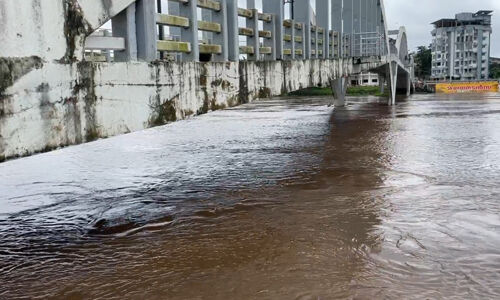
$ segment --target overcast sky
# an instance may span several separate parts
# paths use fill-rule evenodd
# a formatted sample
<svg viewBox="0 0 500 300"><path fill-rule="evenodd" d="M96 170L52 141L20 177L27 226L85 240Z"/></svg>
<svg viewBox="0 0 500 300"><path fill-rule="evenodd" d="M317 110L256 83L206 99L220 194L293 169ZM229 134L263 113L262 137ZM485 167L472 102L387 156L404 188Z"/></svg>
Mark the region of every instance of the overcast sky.
<svg viewBox="0 0 500 300"><path fill-rule="evenodd" d="M401 26L406 26L410 48L414 50L417 46L424 45L429 45L431 41L431 31L433 27L430 23L443 18L454 18L455 14L461 12L475 12L479 10L494 10L492 24L493 22L493 29L491 55L495 57L500 57L500 0L385 0L387 22L388 20L389 29L395 29Z"/></svg>

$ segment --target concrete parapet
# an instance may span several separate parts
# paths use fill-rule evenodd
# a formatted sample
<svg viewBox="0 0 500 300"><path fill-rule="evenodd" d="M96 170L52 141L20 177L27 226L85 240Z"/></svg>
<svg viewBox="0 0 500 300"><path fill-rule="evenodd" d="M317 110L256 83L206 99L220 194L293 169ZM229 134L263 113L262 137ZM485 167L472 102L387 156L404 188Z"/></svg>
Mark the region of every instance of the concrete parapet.
<svg viewBox="0 0 500 300"><path fill-rule="evenodd" d="M140 130L183 119L189 116L253 101L257 99L286 94L291 91L313 86L328 86L332 79L349 74L353 69L352 60L319 60L199 63L195 62L154 62L100 63L82 62L74 64L63 64L52 62L44 62L38 58L0 59L1 71L10 74L17 74L0 90L0 155L2 159L28 155L61 147Z"/></svg>

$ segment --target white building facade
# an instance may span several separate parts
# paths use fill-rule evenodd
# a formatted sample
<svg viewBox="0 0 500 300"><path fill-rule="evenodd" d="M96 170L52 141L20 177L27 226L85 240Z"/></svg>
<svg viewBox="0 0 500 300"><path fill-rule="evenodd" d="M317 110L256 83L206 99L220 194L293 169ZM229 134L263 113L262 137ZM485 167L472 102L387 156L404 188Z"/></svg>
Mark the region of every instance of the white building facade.
<svg viewBox="0 0 500 300"><path fill-rule="evenodd" d="M379 78L378 74L374 73L366 72L361 73L356 75L350 76L350 85L353 86L378 86L379 84Z"/></svg>
<svg viewBox="0 0 500 300"><path fill-rule="evenodd" d="M455 19L442 19L433 23L435 27L432 33L433 38L432 43L432 71L431 78L437 80L459 80L464 81L488 79L489 75L489 65L491 38L492 29L491 25L492 11L487 11L483 10L476 13L461 13L456 15Z"/></svg>

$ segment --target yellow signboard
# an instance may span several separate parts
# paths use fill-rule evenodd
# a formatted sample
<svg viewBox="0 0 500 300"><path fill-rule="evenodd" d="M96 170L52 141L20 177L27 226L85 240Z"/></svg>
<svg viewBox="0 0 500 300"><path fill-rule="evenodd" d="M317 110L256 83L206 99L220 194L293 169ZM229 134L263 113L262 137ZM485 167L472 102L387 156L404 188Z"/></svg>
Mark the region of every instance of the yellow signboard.
<svg viewBox="0 0 500 300"><path fill-rule="evenodd" d="M485 81L483 82L462 82L440 83L436 84L436 93L466 93L487 92L499 92L499 82L495 81Z"/></svg>

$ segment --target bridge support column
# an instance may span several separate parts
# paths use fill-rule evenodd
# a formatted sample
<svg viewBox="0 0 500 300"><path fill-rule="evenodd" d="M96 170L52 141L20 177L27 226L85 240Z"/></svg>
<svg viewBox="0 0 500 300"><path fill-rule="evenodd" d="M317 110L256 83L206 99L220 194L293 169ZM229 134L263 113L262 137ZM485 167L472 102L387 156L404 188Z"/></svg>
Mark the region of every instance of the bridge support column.
<svg viewBox="0 0 500 300"><path fill-rule="evenodd" d="M385 88L386 80L384 76L380 75L379 76L379 86L380 92L382 95L385 91Z"/></svg>
<svg viewBox="0 0 500 300"><path fill-rule="evenodd" d="M411 80L410 75L409 73L406 77L406 95L408 98L411 94Z"/></svg>
<svg viewBox="0 0 500 300"><path fill-rule="evenodd" d="M389 105L395 105L396 103L396 96L397 84L398 66L397 62L390 62L389 66L389 70L388 74L390 79L390 94L388 102Z"/></svg>
<svg viewBox="0 0 500 300"><path fill-rule="evenodd" d="M344 77L340 77L342 78L338 78L331 81L331 86L334 98L334 106L337 107L341 107L345 106L345 98L347 90L348 80L348 78Z"/></svg>
<svg viewBox="0 0 500 300"><path fill-rule="evenodd" d="M126 49L123 51L115 51L114 56L114 62L120 62L133 61L137 60L137 51L136 28L136 4L134 3L129 6L129 7L119 14L112 19L112 31L114 36L123 37L125 38Z"/></svg>

